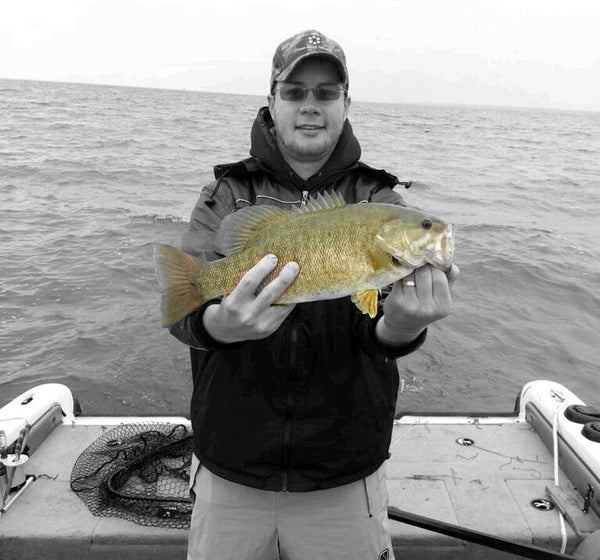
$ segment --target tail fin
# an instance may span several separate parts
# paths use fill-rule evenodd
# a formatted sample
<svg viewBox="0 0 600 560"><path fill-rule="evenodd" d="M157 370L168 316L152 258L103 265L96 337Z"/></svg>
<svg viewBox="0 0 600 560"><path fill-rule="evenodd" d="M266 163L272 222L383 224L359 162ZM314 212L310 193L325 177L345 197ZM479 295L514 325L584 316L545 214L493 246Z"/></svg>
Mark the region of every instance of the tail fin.
<svg viewBox="0 0 600 560"><path fill-rule="evenodd" d="M201 263L193 258L168 245L154 245L154 264L162 294L161 306L163 321L163 326L168 327L190 314L210 298L203 297L199 280Z"/></svg>

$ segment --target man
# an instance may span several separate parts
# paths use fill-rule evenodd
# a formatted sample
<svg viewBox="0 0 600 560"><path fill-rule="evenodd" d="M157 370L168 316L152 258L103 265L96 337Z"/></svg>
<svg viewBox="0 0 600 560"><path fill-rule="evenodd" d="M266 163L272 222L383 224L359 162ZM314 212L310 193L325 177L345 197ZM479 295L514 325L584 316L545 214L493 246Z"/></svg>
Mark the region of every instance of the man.
<svg viewBox="0 0 600 560"><path fill-rule="evenodd" d="M348 298L286 306L272 305L298 274L298 264L291 262L257 295L259 285L276 266L275 256L267 254L223 300L212 300L171 328L172 334L191 347L194 387L191 406L195 453L191 483L195 502L188 548L188 559L305 560L339 557L360 560L393 558L386 514L387 500L383 465L388 456L398 386L396 359L415 350L425 341L427 325L446 316L451 306L449 279L457 275L455 267L448 275L429 265L416 270L409 280L395 284L373 319L361 313ZM338 44L316 31L305 31L287 40L278 46L273 61L268 107L261 108L251 130L251 157L238 163L215 167L216 183L203 190L183 239L183 250L206 261L224 257L218 246L218 228L225 215L249 205L275 205L288 208L305 203L309 195L336 190L348 203L379 202L405 205L400 195L393 190L397 178L359 162L360 146L347 119L350 103L345 55Z"/></svg>

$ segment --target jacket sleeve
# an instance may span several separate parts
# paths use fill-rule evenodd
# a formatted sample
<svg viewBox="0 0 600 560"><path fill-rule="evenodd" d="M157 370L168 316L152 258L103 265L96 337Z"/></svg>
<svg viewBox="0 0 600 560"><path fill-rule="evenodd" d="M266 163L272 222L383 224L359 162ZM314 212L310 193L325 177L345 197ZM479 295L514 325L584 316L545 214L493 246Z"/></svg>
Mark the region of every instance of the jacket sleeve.
<svg viewBox="0 0 600 560"><path fill-rule="evenodd" d="M223 183L213 197L215 183L211 183L203 189L199 198L192 212L188 231L184 233L182 240L182 251L204 261L212 261L225 257L218 245L217 236L222 220L236 209L235 200L230 190Z"/></svg>
<svg viewBox="0 0 600 560"><path fill-rule="evenodd" d="M372 192L369 198L369 202L374 203L378 203L395 204L401 206L407 206L407 205L402 196L397 190L387 187L382 187Z"/></svg>
<svg viewBox="0 0 600 560"><path fill-rule="evenodd" d="M389 346L381 344L375 335L375 326L383 314L380 303L380 312L372 319L367 315L363 315L357 308L356 313L362 315L355 318L355 332L363 350L372 357L386 361L391 361L407 355L415 351L425 342L427 334L427 329L424 329L411 343L395 346Z"/></svg>
<svg viewBox="0 0 600 560"><path fill-rule="evenodd" d="M203 261L211 261L219 259L225 256L219 249L217 235L222 220L236 208L235 200L230 190L223 183L214 197L212 196L215 186L215 182L204 188L192 212L189 228L182 238L182 251ZM211 300L194 312L168 328L172 335L182 342L192 347L209 350L225 346L213 340L203 327L202 316L206 307L218 300Z"/></svg>

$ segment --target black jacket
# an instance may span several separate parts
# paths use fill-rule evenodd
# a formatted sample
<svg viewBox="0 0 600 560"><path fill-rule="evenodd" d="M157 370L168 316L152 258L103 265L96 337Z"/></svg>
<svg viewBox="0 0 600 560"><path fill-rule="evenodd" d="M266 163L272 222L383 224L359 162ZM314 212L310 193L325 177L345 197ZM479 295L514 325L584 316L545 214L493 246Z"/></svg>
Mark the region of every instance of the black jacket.
<svg viewBox="0 0 600 560"><path fill-rule="evenodd" d="M191 347L194 384L191 411L196 456L209 470L228 480L266 490L307 491L333 487L359 480L377 470L388 455L398 388L398 375L395 358L410 353L421 345L426 335L425 330L412 344L399 348L385 348L378 343L373 333L376 320L362 314L348 298L299 304L276 332L267 339L222 345L212 340L201 326L202 308L170 328L173 334ZM222 258L216 239L220 222L229 213L250 204L273 204L286 207L301 203L310 194L335 190L348 202L382 202L404 204L400 195L392 189L398 180L384 171L371 168L359 162L360 147L347 120L334 153L318 174L304 181L284 162L273 140L268 109L262 108L253 126L251 158L238 163L215 167L216 182L204 189L192 215L189 231L184 235L183 250L204 260Z"/></svg>

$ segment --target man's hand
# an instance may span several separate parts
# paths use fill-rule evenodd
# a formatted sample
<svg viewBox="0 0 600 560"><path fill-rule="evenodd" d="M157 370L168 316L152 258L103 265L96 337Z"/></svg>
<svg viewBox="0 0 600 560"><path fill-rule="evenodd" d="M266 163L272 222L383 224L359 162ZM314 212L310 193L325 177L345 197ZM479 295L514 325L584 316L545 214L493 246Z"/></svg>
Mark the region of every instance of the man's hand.
<svg viewBox="0 0 600 560"><path fill-rule="evenodd" d="M426 265L417 269L406 278L395 283L390 293L383 304L384 316L377 322L375 334L381 343L392 346L396 346L413 341L428 325L447 316L451 309L452 303L450 289L459 274L459 268L453 264L450 271L446 273L431 265Z"/></svg>
<svg viewBox="0 0 600 560"><path fill-rule="evenodd" d="M297 263L293 262L287 263L276 277L257 294L257 290L262 282L275 268L277 264L277 258L273 255L267 255L243 276L236 288L218 304L207 306L202 318L205 329L212 338L218 342L228 343L265 338L276 331L293 309L294 305L272 305L295 279L299 271Z"/></svg>

